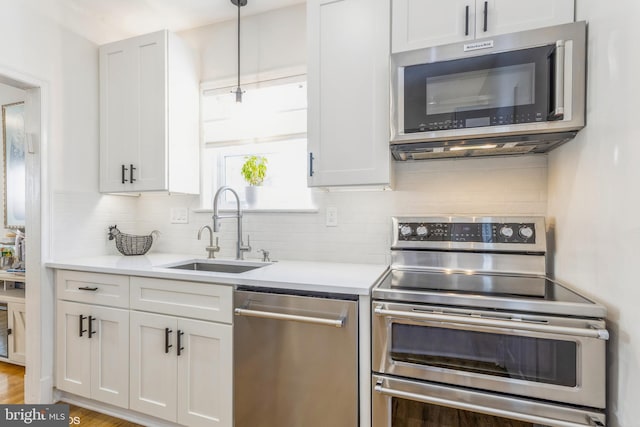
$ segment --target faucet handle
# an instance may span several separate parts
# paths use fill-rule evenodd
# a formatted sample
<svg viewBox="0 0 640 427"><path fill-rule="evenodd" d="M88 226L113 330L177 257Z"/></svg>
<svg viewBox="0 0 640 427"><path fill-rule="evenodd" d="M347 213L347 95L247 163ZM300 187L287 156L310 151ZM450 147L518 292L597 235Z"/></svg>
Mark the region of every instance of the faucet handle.
<svg viewBox="0 0 640 427"><path fill-rule="evenodd" d="M215 246L209 246L204 249L208 252L208 258L211 259L215 259L215 253L220 251L221 249L219 246L219 239L220 238L216 237L216 241Z"/></svg>
<svg viewBox="0 0 640 427"><path fill-rule="evenodd" d="M240 245L240 249L241 251L250 252L252 249L250 243L250 236L251 235L247 234L247 244L246 246L243 244Z"/></svg>

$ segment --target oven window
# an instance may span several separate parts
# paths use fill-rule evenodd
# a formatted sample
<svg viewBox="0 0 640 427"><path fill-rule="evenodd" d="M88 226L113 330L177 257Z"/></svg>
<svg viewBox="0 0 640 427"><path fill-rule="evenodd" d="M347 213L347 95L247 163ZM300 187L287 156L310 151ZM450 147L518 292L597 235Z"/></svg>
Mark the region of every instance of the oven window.
<svg viewBox="0 0 640 427"><path fill-rule="evenodd" d="M479 426L488 427L545 427L540 425L516 420L509 419L451 408L429 404L398 398L392 398L392 420L391 427L475 427Z"/></svg>
<svg viewBox="0 0 640 427"><path fill-rule="evenodd" d="M392 342L391 357L395 361L446 368L483 374L572 387L577 386L577 342L462 330L392 323Z"/></svg>

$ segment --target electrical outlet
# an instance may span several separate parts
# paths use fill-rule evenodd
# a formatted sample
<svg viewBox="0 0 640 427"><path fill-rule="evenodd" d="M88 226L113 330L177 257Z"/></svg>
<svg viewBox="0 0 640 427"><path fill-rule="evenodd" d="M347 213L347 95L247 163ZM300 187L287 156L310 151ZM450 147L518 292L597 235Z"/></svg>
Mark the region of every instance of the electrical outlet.
<svg viewBox="0 0 640 427"><path fill-rule="evenodd" d="M338 225L338 212L337 207L327 207L326 210L326 226L330 227L334 227Z"/></svg>
<svg viewBox="0 0 640 427"><path fill-rule="evenodd" d="M170 222L173 224L187 224L188 222L188 208L171 208L171 213Z"/></svg>

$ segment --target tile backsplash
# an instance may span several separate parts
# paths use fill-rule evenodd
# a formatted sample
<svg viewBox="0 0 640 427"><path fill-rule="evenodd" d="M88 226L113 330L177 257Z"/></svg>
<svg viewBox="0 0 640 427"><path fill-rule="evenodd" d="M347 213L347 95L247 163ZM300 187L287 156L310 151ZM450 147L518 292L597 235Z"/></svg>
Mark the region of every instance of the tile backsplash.
<svg viewBox="0 0 640 427"><path fill-rule="evenodd" d="M318 210L310 213L245 212L243 220L244 235L250 234L252 250L245 258L260 258L259 249L269 250L272 259L309 260L366 263L389 263L390 217L394 215L470 215L493 214L518 215L545 215L547 203L547 158L544 154L520 157L400 163L395 164L395 182L393 191L344 190L340 191L313 190L313 197ZM195 212L201 208L199 196L156 194L144 194L138 197L103 195L93 192L55 192L52 196L51 210L53 230L50 248L53 258L117 254L114 243L107 240L108 225L116 224L124 233L149 234L153 229L161 232L151 251L192 254L204 258L209 233L204 233L203 242L196 239L200 227L211 223L211 212ZM231 258L235 256L236 232L235 219L224 219L219 233L220 257ZM177 207L189 208L188 224L170 224L170 210ZM334 227L325 226L326 207L338 208L338 225ZM206 209L211 201L205 201Z"/></svg>

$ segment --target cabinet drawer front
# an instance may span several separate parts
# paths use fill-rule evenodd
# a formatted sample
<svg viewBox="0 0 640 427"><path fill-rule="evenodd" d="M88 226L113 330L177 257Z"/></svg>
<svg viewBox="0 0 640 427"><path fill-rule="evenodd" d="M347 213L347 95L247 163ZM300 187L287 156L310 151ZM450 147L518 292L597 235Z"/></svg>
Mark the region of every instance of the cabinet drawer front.
<svg viewBox="0 0 640 427"><path fill-rule="evenodd" d="M232 324L232 287L224 285L213 285L204 283L135 277L131 277L131 308L141 310L226 323Z"/></svg>
<svg viewBox="0 0 640 427"><path fill-rule="evenodd" d="M119 275L59 270L56 275L57 299L90 303L125 308L129 308L129 277Z"/></svg>

